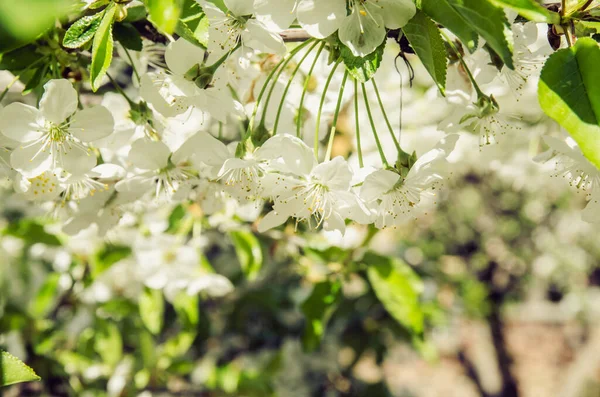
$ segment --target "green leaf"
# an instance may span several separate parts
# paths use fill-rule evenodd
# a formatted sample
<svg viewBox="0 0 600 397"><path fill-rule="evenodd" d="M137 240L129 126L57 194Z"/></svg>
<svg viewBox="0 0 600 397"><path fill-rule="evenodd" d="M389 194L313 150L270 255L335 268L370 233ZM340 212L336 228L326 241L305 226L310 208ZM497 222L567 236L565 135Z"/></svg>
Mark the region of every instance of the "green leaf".
<svg viewBox="0 0 600 397"><path fill-rule="evenodd" d="M48 65L44 65L34 70L32 77L28 81L22 92L22 95L26 95L40 86L44 81L43 81L48 71Z"/></svg>
<svg viewBox="0 0 600 397"><path fill-rule="evenodd" d="M0 65L0 70L8 70L14 72L18 72L25 69L33 63L39 60L42 55L37 51L37 47L34 45L29 45L1 54Z"/></svg>
<svg viewBox="0 0 600 397"><path fill-rule="evenodd" d="M507 7L513 9L526 19L536 22L552 24L560 24L560 16L558 13L551 11L544 7L534 0L490 0L499 7Z"/></svg>
<svg viewBox="0 0 600 397"><path fill-rule="evenodd" d="M69 48L73 49L81 47L91 40L100 26L104 12L101 12L91 16L86 16L78 20L72 25L68 29L63 39L63 46Z"/></svg>
<svg viewBox="0 0 600 397"><path fill-rule="evenodd" d="M126 48L135 51L142 51L143 45L141 36L137 29L132 25L128 23L116 23L113 27L114 38Z"/></svg>
<svg viewBox="0 0 600 397"><path fill-rule="evenodd" d="M512 57L512 34L510 25L506 17L503 9L494 5L488 0L449 0L452 6L486 41L496 52L510 69L514 69L514 65Z"/></svg>
<svg viewBox="0 0 600 397"><path fill-rule="evenodd" d="M470 52L474 52L477 48L478 42L478 34L474 31L466 20L449 4L448 0L421 0L421 9L431 18L442 25L456 35L467 48Z"/></svg>
<svg viewBox="0 0 600 397"><path fill-rule="evenodd" d="M193 0L185 0L182 9L181 15L175 28L175 33L192 43L204 49L206 49L208 42L208 19L206 17L197 1Z"/></svg>
<svg viewBox="0 0 600 397"><path fill-rule="evenodd" d="M114 44L113 40L112 29L116 8L112 2L106 9L103 17L94 37L92 51L92 60L90 68L90 81L93 92L97 90L112 61L113 50Z"/></svg>
<svg viewBox="0 0 600 397"><path fill-rule="evenodd" d="M368 266L368 278L376 295L388 312L396 321L414 334L421 335L424 327L424 315L419 300L422 287L421 281L415 272L404 262L397 258L384 257L371 253L367 253L362 261Z"/></svg>
<svg viewBox="0 0 600 397"><path fill-rule="evenodd" d="M105 363L114 368L118 364L122 357L123 349L123 341L118 327L114 323L106 321L99 321L97 324L94 342L94 350L99 354L103 361Z"/></svg>
<svg viewBox="0 0 600 397"><path fill-rule="evenodd" d="M147 5L149 12L150 21L161 31L164 33L171 34L174 32L182 10L182 0L147 0Z"/></svg>
<svg viewBox="0 0 600 397"><path fill-rule="evenodd" d="M0 387L6 386L18 383L34 381L37 381L41 379L32 369L16 357L5 351L0 351Z"/></svg>
<svg viewBox="0 0 600 397"><path fill-rule="evenodd" d="M550 56L542 70L538 88L538 95L540 104L545 113L559 123L563 128L569 132L589 161L600 169L600 68L600 48L594 40L589 38L580 38L573 47L560 50Z"/></svg>
<svg viewBox="0 0 600 397"><path fill-rule="evenodd" d="M128 7L127 10L127 17L122 21L128 23L129 23L138 21L143 19L146 18L147 14L146 7L143 5L136 5L138 6Z"/></svg>
<svg viewBox="0 0 600 397"><path fill-rule="evenodd" d="M32 220L21 220L21 221L9 223L9 226L4 230L4 234L22 239L27 244L32 244L41 243L50 246L61 246L62 244L60 240L54 235L47 233L43 225Z"/></svg>
<svg viewBox="0 0 600 397"><path fill-rule="evenodd" d="M177 295L172 303L179 318L183 325L187 329L193 329L199 321L198 295L191 296L184 292L182 292Z"/></svg>
<svg viewBox="0 0 600 397"><path fill-rule="evenodd" d="M141 317L144 324L149 331L155 335L160 333L163 324L164 308L164 303L163 296L161 291L148 288L145 288L142 294L140 295L138 303Z"/></svg>
<svg viewBox="0 0 600 397"><path fill-rule="evenodd" d="M301 309L307 319L302 337L302 342L303 346L306 351L313 351L319 347L327 324L337 305L341 296L341 284L337 282L324 281L315 285L311 294L301 305Z"/></svg>
<svg viewBox="0 0 600 397"><path fill-rule="evenodd" d="M46 279L38 291L35 298L30 302L28 311L31 316L35 318L43 318L55 306L57 299L57 294L61 275L57 273L51 273Z"/></svg>
<svg viewBox="0 0 600 397"><path fill-rule="evenodd" d="M231 239L233 243L239 262L244 273L249 280L252 280L256 278L262 267L263 263L263 254L259 239L252 233L245 231L234 231L229 233Z"/></svg>
<svg viewBox="0 0 600 397"><path fill-rule="evenodd" d="M97 278L101 274L117 262L131 255L131 247L108 244L100 250L92 257L91 266L91 274L93 279Z"/></svg>
<svg viewBox="0 0 600 397"><path fill-rule="evenodd" d="M374 51L365 57L358 57L354 55L348 47L340 43L340 54L346 68L351 76L360 83L368 82L373 76L379 67L381 63L386 42L385 41Z"/></svg>
<svg viewBox="0 0 600 397"><path fill-rule="evenodd" d="M447 66L447 55L444 43L438 28L434 22L425 15L422 11L418 11L412 19L403 27L403 31L415 52L433 79L442 94L445 95L445 90Z"/></svg>

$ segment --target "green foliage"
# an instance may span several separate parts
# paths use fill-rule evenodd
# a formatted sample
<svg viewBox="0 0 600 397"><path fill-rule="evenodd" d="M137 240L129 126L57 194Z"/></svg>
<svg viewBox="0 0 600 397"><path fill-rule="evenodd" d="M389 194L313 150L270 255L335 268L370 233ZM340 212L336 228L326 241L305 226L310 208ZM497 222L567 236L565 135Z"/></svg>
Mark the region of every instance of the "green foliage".
<svg viewBox="0 0 600 397"><path fill-rule="evenodd" d="M418 11L415 16L411 19L407 25L403 27L403 31L414 50L425 67L434 80L443 96L445 94L446 77L447 67L447 56L444 43L438 28L435 23L422 12Z"/></svg>
<svg viewBox="0 0 600 397"><path fill-rule="evenodd" d="M500 7L505 7L512 8L524 17L532 21L551 24L560 24L560 16L558 13L551 11L544 7L534 0L491 0L494 4Z"/></svg>
<svg viewBox="0 0 600 397"><path fill-rule="evenodd" d="M41 379L32 369L16 357L5 351L0 351L0 387L6 386L18 383L34 381L37 381Z"/></svg>
<svg viewBox="0 0 600 397"><path fill-rule="evenodd" d="M97 90L112 61L113 50L114 44L112 30L116 9L116 8L112 2L106 9L99 27L98 28L94 37L92 51L92 60L90 68L90 81L93 91Z"/></svg>
<svg viewBox="0 0 600 397"><path fill-rule="evenodd" d="M455 10L460 13L465 20L469 23L500 57L509 68L514 69L514 65L512 57L511 29L506 17L503 9L494 5L488 0L450 0L450 3Z"/></svg>
<svg viewBox="0 0 600 397"><path fill-rule="evenodd" d="M22 220L20 221L11 223L4 231L5 234L22 239L25 243L31 245L37 243L41 243L50 246L58 246L63 245L56 235L51 234L47 232L42 224L32 220Z"/></svg>
<svg viewBox="0 0 600 397"><path fill-rule="evenodd" d="M91 16L86 16L78 20L72 25L68 29L63 39L63 46L73 49L81 47L87 43L93 38L101 23L104 13L100 12Z"/></svg>
<svg viewBox="0 0 600 397"><path fill-rule="evenodd" d="M232 231L229 234L233 244L243 272L248 279L251 280L255 279L258 275L263 265L263 254L260 242L256 236L253 233L245 231Z"/></svg>
<svg viewBox="0 0 600 397"><path fill-rule="evenodd" d="M368 266L368 278L378 298L392 317L411 332L417 335L422 335L424 328L424 315L419 302L420 296L422 289L422 284L419 278L411 268L403 261L397 258L380 256L372 253L367 253L363 259L363 263Z"/></svg>
<svg viewBox="0 0 600 397"><path fill-rule="evenodd" d="M42 318L46 316L51 309L55 306L56 302L59 285L60 275L59 273L52 273L47 278L38 291L34 299L30 303L28 311L33 318Z"/></svg>
<svg viewBox="0 0 600 397"><path fill-rule="evenodd" d="M542 71L538 89L538 93L540 104L545 113L556 121L570 133L590 162L600 169L600 78L598 78L598 65L600 65L600 49L595 41L589 38L583 38L578 40L574 47L559 50L548 59Z"/></svg>
<svg viewBox="0 0 600 397"><path fill-rule="evenodd" d="M135 51L142 51L143 45L141 36L137 29L129 23L114 23L113 29L114 39L117 41L127 49Z"/></svg>
<svg viewBox="0 0 600 397"><path fill-rule="evenodd" d="M341 297L341 282L324 281L314 285L311 293L301 306L301 309L306 319L302 340L304 349L308 351L313 351L318 348L324 335L327 324Z"/></svg>
<svg viewBox="0 0 600 397"><path fill-rule="evenodd" d="M172 34L175 30L178 21L182 11L183 2L180 0L146 0L147 5L151 22L161 31L168 34Z"/></svg>
<svg viewBox="0 0 600 397"><path fill-rule="evenodd" d="M185 0L180 18L177 22L175 29L175 33L192 43L202 48L206 48L208 44L208 32L209 22L198 3L194 0Z"/></svg>
<svg viewBox="0 0 600 397"><path fill-rule="evenodd" d="M123 351L123 341L118 327L114 323L107 321L97 321L96 326L94 344L94 350L99 354L103 361L112 367L114 367L118 364L122 357Z"/></svg>
<svg viewBox="0 0 600 397"><path fill-rule="evenodd" d="M356 57L349 48L339 42L340 54L346 68L351 76L360 83L368 82L374 75L381 64L385 47L385 40L375 51L365 57Z"/></svg>
<svg viewBox="0 0 600 397"><path fill-rule="evenodd" d="M164 299L161 291L148 288L145 288L142 294L140 294L139 301L139 309L142 321L148 330L153 334L159 334L163 326L164 310Z"/></svg>
<svg viewBox="0 0 600 397"><path fill-rule="evenodd" d="M478 40L478 35L463 16L459 13L450 5L449 0L421 0L421 9L431 18L442 25L456 35L467 48L470 52L474 52L477 48Z"/></svg>

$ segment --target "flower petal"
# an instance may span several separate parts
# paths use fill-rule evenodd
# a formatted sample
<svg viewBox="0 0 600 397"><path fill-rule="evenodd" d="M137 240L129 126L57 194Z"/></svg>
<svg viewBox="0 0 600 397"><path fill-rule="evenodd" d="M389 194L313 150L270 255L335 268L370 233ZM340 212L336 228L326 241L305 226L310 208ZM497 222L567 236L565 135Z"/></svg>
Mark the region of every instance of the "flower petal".
<svg viewBox="0 0 600 397"><path fill-rule="evenodd" d="M406 25L411 18L416 14L416 8L412 0L377 0L375 1L368 1L364 4L368 11L373 15L379 15L383 18L385 26L390 29L398 29Z"/></svg>
<svg viewBox="0 0 600 397"><path fill-rule="evenodd" d="M320 181L332 190L339 190L344 191L350 189L350 183L352 179L352 173L348 164L341 156L339 156L330 161L322 163L316 166L312 172L312 176Z"/></svg>
<svg viewBox="0 0 600 397"><path fill-rule="evenodd" d="M52 166L52 157L49 151L43 151L41 150L44 144L42 141L37 143L23 147L18 147L11 153L10 162L12 167L21 173L27 178L33 178L41 174L45 171L50 170Z"/></svg>
<svg viewBox="0 0 600 397"><path fill-rule="evenodd" d="M281 213L275 211L271 211L262 219L258 225L258 230L261 234L266 231L279 226L288 220L288 216Z"/></svg>
<svg viewBox="0 0 600 397"><path fill-rule="evenodd" d="M205 51L184 39L181 38L176 41L169 44L165 53L165 60L169 68L174 74L183 75L196 64L202 64L205 56Z"/></svg>
<svg viewBox="0 0 600 397"><path fill-rule="evenodd" d="M287 29L293 22L296 16L294 10L297 0L256 0L255 3L256 14L258 19L270 28L272 27L281 30Z"/></svg>
<svg viewBox="0 0 600 397"><path fill-rule="evenodd" d="M246 30L242 34L242 38L244 45L262 52L282 55L286 53L286 48L281 36L271 31L262 22L252 19L246 22Z"/></svg>
<svg viewBox="0 0 600 397"><path fill-rule="evenodd" d="M347 14L346 9L346 0L301 0L298 6L297 15L298 20L303 28L312 36L318 38L326 38L336 31L340 26L341 22Z"/></svg>
<svg viewBox="0 0 600 397"><path fill-rule="evenodd" d="M18 142L27 142L35 140L42 136L44 129L44 119L42 113L37 109L31 106L20 103L12 103L0 111L0 132L5 136Z"/></svg>
<svg viewBox="0 0 600 397"><path fill-rule="evenodd" d="M381 198L382 195L391 190L401 177L397 173L387 170L378 170L367 176L361 188L360 197L366 202L370 202Z"/></svg>
<svg viewBox="0 0 600 397"><path fill-rule="evenodd" d="M385 39L386 33L383 18L379 15L371 15L363 16L357 5L354 9L351 15L347 16L342 22L338 32L340 41L348 47L355 56L363 57L373 52Z"/></svg>
<svg viewBox="0 0 600 397"><path fill-rule="evenodd" d="M169 157L171 153L170 149L162 142L158 141L153 141L143 138L135 141L132 145L128 158L136 168L150 170L159 170L167 166Z"/></svg>
<svg viewBox="0 0 600 397"><path fill-rule="evenodd" d="M245 16L254 14L254 0L224 0L226 7L236 16Z"/></svg>
<svg viewBox="0 0 600 397"><path fill-rule="evenodd" d="M79 139L84 142L90 142L107 137L114 131L114 120L112 115L108 109L102 106L96 106L91 108L87 108L75 114L69 128L69 132Z"/></svg>
<svg viewBox="0 0 600 397"><path fill-rule="evenodd" d="M78 101L77 92L69 81L65 79L55 79L47 82L44 86L44 93L39 104L39 108L46 119L56 124L61 124L77 110Z"/></svg>
<svg viewBox="0 0 600 397"><path fill-rule="evenodd" d="M73 175L80 176L92 170L97 164L97 159L93 152L84 150L84 149L75 146L71 148L67 148L64 152L61 153L60 160L60 166L66 171Z"/></svg>

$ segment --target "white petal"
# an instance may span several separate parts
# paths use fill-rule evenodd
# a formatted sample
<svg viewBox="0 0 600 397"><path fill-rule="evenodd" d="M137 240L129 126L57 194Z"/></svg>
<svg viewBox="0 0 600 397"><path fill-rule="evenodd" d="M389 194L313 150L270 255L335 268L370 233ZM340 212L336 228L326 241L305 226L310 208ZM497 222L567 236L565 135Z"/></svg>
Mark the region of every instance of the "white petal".
<svg viewBox="0 0 600 397"><path fill-rule="evenodd" d="M287 29L293 22L296 16L294 10L297 0L257 0L255 3L257 18L264 23L270 28L272 27L281 30Z"/></svg>
<svg viewBox="0 0 600 397"><path fill-rule="evenodd" d="M404 26L416 13L416 8L412 0L373 0L365 2L365 6L372 15L379 15L383 18L385 26L390 29L398 29Z"/></svg>
<svg viewBox="0 0 600 397"><path fill-rule="evenodd" d="M300 176L308 176L316 165L316 160L312 149L307 146L302 140L296 137L281 134L268 139L254 154L255 158L262 160L273 160L280 159L280 161L270 163L272 168L282 172L288 172Z"/></svg>
<svg viewBox="0 0 600 397"><path fill-rule="evenodd" d="M7 137L18 142L27 142L35 140L42 136L44 129L44 120L43 116L39 110L31 106L20 103L12 103L0 111L0 132Z"/></svg>
<svg viewBox="0 0 600 397"><path fill-rule="evenodd" d="M98 178L105 179L120 179L125 177L126 173L125 169L119 165L104 163L93 168L92 172L96 173Z"/></svg>
<svg viewBox="0 0 600 397"><path fill-rule="evenodd" d="M181 148L177 150L177 159L188 158L195 157L196 160L207 165L220 168L227 159L231 157L226 145L211 135L205 132L198 132L184 143Z"/></svg>
<svg viewBox="0 0 600 397"><path fill-rule="evenodd" d="M367 202L370 202L381 198L382 195L391 190L401 177L397 173L387 170L378 170L367 176L361 188L360 197Z"/></svg>
<svg viewBox="0 0 600 397"><path fill-rule="evenodd" d="M153 141L143 138L133 143L128 156L129 161L137 168L149 170L159 170L167 166L169 157L171 153L170 149L162 142L158 141Z"/></svg>
<svg viewBox="0 0 600 397"><path fill-rule="evenodd" d="M200 47L196 46L184 39L181 38L176 41L169 44L165 53L165 60L169 68L174 74L183 75L196 64L203 64L205 53Z"/></svg>
<svg viewBox="0 0 600 397"><path fill-rule="evenodd" d="M39 104L39 108L46 119L56 124L61 124L77 110L78 99L77 92L69 81L65 79L55 79L47 82L44 86L44 93Z"/></svg>
<svg viewBox="0 0 600 397"><path fill-rule="evenodd" d="M87 108L75 114L69 128L69 132L79 139L84 142L90 142L107 137L114 131L114 120L112 115L108 109L102 106L96 106L91 108Z"/></svg>
<svg viewBox="0 0 600 397"><path fill-rule="evenodd" d="M340 26L342 20L346 15L346 0L301 0L298 6L297 14L298 20L303 28L312 36L318 38L326 38L337 30Z"/></svg>
<svg viewBox="0 0 600 397"><path fill-rule="evenodd" d="M140 82L140 96L146 101L153 106L156 111L166 117L172 117L184 112L186 109L181 109L175 106L171 106L160 93L159 87L161 83L154 74L147 74L142 76Z"/></svg>
<svg viewBox="0 0 600 397"><path fill-rule="evenodd" d="M279 226L288 220L288 216L281 213L275 211L271 211L262 219L258 225L258 230L261 234L266 231Z"/></svg>
<svg viewBox="0 0 600 397"><path fill-rule="evenodd" d="M262 52L280 55L285 54L286 48L281 36L271 31L262 23L256 20L252 19L247 21L246 25L246 29L242 34L242 38L244 45Z"/></svg>
<svg viewBox="0 0 600 397"><path fill-rule="evenodd" d="M346 17L342 22L338 32L340 41L348 47L355 56L363 57L373 52L385 39L386 33L383 19L380 15L362 16L358 7L355 7L352 14Z"/></svg>
<svg viewBox="0 0 600 397"><path fill-rule="evenodd" d="M152 189L154 185L152 179L144 176L137 176L130 178L119 181L115 186L115 190L120 193L126 195L128 200L135 200L139 198Z"/></svg>
<svg viewBox="0 0 600 397"><path fill-rule="evenodd" d="M226 7L236 16L243 16L252 15L254 12L254 0L224 0Z"/></svg>
<svg viewBox="0 0 600 397"><path fill-rule="evenodd" d="M335 212L331 214L331 215L323 224L323 226L324 230L328 231L332 231L337 230L339 231L343 234L341 235L345 234L346 225L344 219L337 213Z"/></svg>
<svg viewBox="0 0 600 397"><path fill-rule="evenodd" d="M60 166L68 172L74 175L82 175L92 170L97 164L97 159L93 152L89 152L76 147L66 150L60 157Z"/></svg>
<svg viewBox="0 0 600 397"><path fill-rule="evenodd" d="M42 152L43 142L38 142L36 144L24 147L17 147L11 154L10 161L12 167L28 178L32 178L37 176L50 169L52 165L52 158L48 150Z"/></svg>
<svg viewBox="0 0 600 397"><path fill-rule="evenodd" d="M316 166L312 172L312 176L322 182L331 189L336 190L350 190L350 183L352 179L352 173L348 164L341 156L339 156L330 161L322 163Z"/></svg>

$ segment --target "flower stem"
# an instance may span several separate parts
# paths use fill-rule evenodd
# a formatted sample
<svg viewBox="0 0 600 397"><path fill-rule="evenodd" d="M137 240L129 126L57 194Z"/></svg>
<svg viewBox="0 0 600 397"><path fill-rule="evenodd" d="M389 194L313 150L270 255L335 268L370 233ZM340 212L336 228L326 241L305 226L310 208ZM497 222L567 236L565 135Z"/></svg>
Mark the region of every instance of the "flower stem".
<svg viewBox="0 0 600 397"><path fill-rule="evenodd" d="M304 42L295 48L290 52L290 56L282 63L277 72L275 76L274 81L269 90L263 109L260 122L260 125L264 125L268 108L272 95L275 89L276 83L288 64L298 52L314 40L311 40ZM283 97L282 100L283 103Z"/></svg>
<svg viewBox="0 0 600 397"><path fill-rule="evenodd" d="M384 151L377 133L375 124L370 107L365 86L362 82L361 84L366 110L376 143L384 168L388 168L389 165L385 157Z"/></svg>
<svg viewBox="0 0 600 397"><path fill-rule="evenodd" d="M302 116L304 100L306 95L312 74L317 63L321 53L326 45L323 42L318 50L314 60L308 73L305 77L304 85L299 105L297 118L296 123L296 136L300 138L300 133L302 122Z"/></svg>
<svg viewBox="0 0 600 397"><path fill-rule="evenodd" d="M331 158L333 146L337 125L337 123L340 111L343 98L344 90L346 83L348 75L347 69L344 74L339 93L331 128L325 159L325 161L329 161Z"/></svg>
<svg viewBox="0 0 600 397"><path fill-rule="evenodd" d="M132 69L138 81L139 83L141 79L139 74L137 70L133 60L128 50L125 46L121 47L124 49L125 53L131 64Z"/></svg>
<svg viewBox="0 0 600 397"><path fill-rule="evenodd" d="M404 151L401 148L400 144L396 136L395 136L393 128L389 120L378 89L375 79L371 79L372 84L375 91L378 102L380 108L387 126L393 141L399 153Z"/></svg>
<svg viewBox="0 0 600 397"><path fill-rule="evenodd" d="M270 82L273 78L278 69L282 66L285 61L292 58L296 53L299 47L305 44L304 43L292 50L286 57L282 58L278 64L271 70L266 79L260 91L254 107L253 112L250 118L248 126L244 139L247 139L251 134L253 130L255 120L261 100Z"/></svg>
<svg viewBox="0 0 600 397"><path fill-rule="evenodd" d="M317 115L316 127L314 141L314 150L315 158L318 159L319 143L319 134L320 126L322 111L326 96L329 86L337 68L341 62L341 60L338 60L333 67L327 79L322 93Z"/></svg>
<svg viewBox="0 0 600 397"><path fill-rule="evenodd" d="M487 97L480 88L462 56L456 47L454 43L446 33L440 28L440 33L442 34L453 51L458 58L461 64L468 75L469 79L471 82L477 94L479 99L483 97Z"/></svg>
<svg viewBox="0 0 600 397"><path fill-rule="evenodd" d="M308 56L312 51L318 44L316 41L313 46L309 48L300 60L294 69L284 90L278 109L273 129L273 135L277 134L277 130L281 114L285 101L286 96L293 81L301 66Z"/></svg>
<svg viewBox="0 0 600 397"><path fill-rule="evenodd" d="M359 111L358 92L358 84L356 78L354 81L354 102L355 124L357 144L358 158L360 168L364 167L362 152L360 133Z"/></svg>
<svg viewBox="0 0 600 397"><path fill-rule="evenodd" d="M109 79L119 94L123 96L132 107L133 107L137 104L133 101L132 101L119 85L108 72L106 74Z"/></svg>

